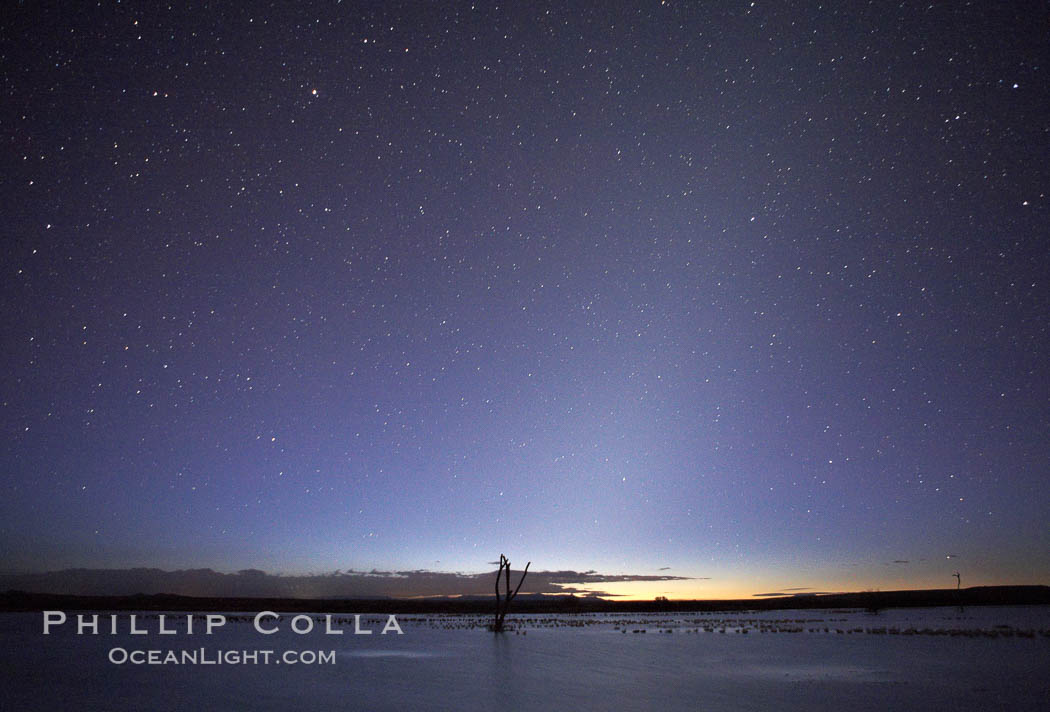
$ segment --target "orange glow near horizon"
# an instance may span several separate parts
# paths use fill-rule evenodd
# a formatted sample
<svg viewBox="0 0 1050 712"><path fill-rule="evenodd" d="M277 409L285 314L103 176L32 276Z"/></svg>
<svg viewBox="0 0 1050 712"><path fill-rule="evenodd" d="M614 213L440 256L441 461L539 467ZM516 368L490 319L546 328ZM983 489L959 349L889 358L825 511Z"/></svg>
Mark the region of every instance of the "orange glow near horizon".
<svg viewBox="0 0 1050 712"><path fill-rule="evenodd" d="M674 600L726 600L750 598L755 591L752 586L745 587L736 582L727 581L718 583L703 580L687 579L682 580L609 582L587 585L565 586L565 591L585 595L590 592L597 592L608 595L602 596L611 600L651 600L659 596Z"/></svg>
<svg viewBox="0 0 1050 712"><path fill-rule="evenodd" d="M861 578L839 576L809 577L799 580L770 576L710 580L701 578L676 580L607 582L588 584L563 584L565 592L580 595L596 593L609 600L650 600L662 596L672 600L764 600L770 597L759 595L767 593L802 594L860 592L874 590L886 591L955 588L955 581L949 576L927 573L909 577ZM1009 585L1027 582L1020 578L996 579L990 578L963 580L964 586ZM804 581L810 586L800 586Z"/></svg>

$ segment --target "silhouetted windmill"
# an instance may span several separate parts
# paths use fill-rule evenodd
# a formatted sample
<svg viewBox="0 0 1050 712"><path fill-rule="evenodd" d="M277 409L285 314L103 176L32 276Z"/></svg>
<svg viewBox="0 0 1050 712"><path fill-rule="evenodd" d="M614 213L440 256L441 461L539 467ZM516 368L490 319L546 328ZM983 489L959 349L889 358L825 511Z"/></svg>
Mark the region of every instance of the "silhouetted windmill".
<svg viewBox="0 0 1050 712"><path fill-rule="evenodd" d="M957 590L960 590L961 586L961 577L959 572L955 572L953 575L957 580Z"/></svg>

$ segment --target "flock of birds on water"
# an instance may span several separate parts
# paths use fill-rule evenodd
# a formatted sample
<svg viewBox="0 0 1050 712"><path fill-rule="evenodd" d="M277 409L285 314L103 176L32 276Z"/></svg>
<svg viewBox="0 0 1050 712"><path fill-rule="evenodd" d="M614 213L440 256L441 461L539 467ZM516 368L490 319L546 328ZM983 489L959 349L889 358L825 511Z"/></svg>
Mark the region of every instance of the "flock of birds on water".
<svg viewBox="0 0 1050 712"><path fill-rule="evenodd" d="M640 616L593 613L547 616L534 614L512 615L505 632L525 636L531 631L559 629L591 629L626 634L768 634L783 633L794 634L939 636L981 638L1050 638L1050 629L1026 629L1003 624L980 628L964 627L958 623L969 619L962 616L946 620L947 625L935 627L905 627L889 625L856 625L857 610L830 611L831 615L853 614L851 618L843 617L777 618L719 617L715 614L694 613L671 618L664 615ZM398 615L401 627L424 627L443 630L488 630L492 616L473 614L438 614L434 615ZM354 626L353 616L332 615L332 626ZM254 615L225 615L229 622L252 624ZM311 614L316 624L321 625L326 621L324 615ZM384 617L375 617L373 624L383 625ZM875 620L878 614L866 614ZM372 616L362 615L362 621Z"/></svg>

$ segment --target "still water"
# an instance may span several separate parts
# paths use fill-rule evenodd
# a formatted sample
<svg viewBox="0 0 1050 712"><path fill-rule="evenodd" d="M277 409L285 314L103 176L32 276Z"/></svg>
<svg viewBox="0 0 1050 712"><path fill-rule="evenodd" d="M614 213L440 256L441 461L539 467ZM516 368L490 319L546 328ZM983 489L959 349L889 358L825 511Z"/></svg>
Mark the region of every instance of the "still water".
<svg viewBox="0 0 1050 712"><path fill-rule="evenodd" d="M77 633L76 612L43 635L43 613L0 613L0 709L7 710L534 710L737 710L925 709L930 710L1039 709L1050 696L1050 612L1044 607L886 611L875 617L860 611L788 611L730 614L518 616L515 631L496 636L484 629L485 619L469 616L396 617L402 633L383 632L387 616L362 616L356 627L373 633L356 635L353 617L335 616L330 626L343 634L326 634L324 616L296 621L300 629L313 625L311 633L295 634L290 615L263 620L265 635L253 623L254 614L227 614L225 624L204 635L205 616L197 613L189 635L184 614L169 614L161 635L157 614L138 614L133 635L128 613L118 614L116 635L109 614L100 614L99 634Z"/></svg>

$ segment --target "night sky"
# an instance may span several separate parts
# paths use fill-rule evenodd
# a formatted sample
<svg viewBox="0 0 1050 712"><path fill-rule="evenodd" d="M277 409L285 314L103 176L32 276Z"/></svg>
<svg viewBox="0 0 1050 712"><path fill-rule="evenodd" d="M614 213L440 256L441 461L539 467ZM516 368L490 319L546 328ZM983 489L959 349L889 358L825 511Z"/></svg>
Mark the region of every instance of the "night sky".
<svg viewBox="0 0 1050 712"><path fill-rule="evenodd" d="M0 367L0 571L151 567L303 574L342 570L486 572L501 552L533 570L690 577L601 588L631 595L722 597L789 589L850 590L906 588L988 584L1050 582L1050 391L1048 10L1046 3L407 3L27 3L5 9L2 22L2 363Z"/></svg>

